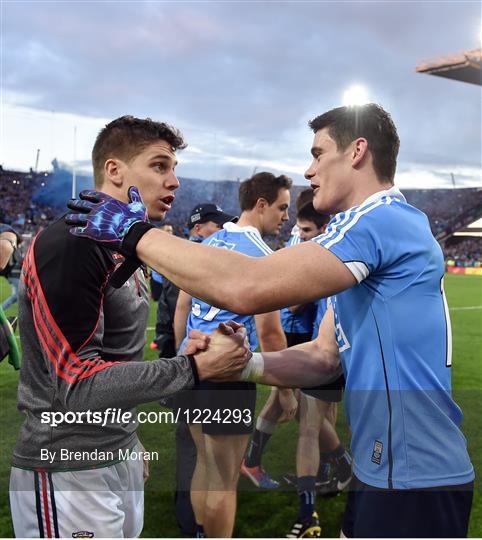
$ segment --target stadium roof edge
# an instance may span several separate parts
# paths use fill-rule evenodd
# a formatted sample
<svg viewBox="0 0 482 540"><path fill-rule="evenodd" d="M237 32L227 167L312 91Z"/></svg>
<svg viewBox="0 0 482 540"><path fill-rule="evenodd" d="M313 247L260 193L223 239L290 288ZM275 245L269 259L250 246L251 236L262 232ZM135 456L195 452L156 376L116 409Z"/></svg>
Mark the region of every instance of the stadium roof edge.
<svg viewBox="0 0 482 540"><path fill-rule="evenodd" d="M473 84L482 85L482 49L475 49L453 55L441 57L437 59L421 63L416 67L416 72L429 74Z"/></svg>

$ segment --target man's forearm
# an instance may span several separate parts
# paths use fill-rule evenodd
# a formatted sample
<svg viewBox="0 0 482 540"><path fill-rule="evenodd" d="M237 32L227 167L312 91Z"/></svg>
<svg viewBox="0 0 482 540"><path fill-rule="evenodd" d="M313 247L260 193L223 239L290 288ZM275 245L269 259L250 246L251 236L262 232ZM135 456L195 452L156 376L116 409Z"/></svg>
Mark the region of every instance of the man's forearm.
<svg viewBox="0 0 482 540"><path fill-rule="evenodd" d="M111 407L131 408L140 404L158 400L182 390L192 388L196 381L195 368L184 355L170 359L161 359L150 362L119 362L89 377L77 380L74 384L67 384L64 380L59 381L58 395L67 410L78 411L91 410L100 410Z"/></svg>
<svg viewBox="0 0 482 540"><path fill-rule="evenodd" d="M283 387L295 387L299 388L315 386L329 382L338 376L341 372L339 357L336 351L329 349L320 349L313 341L309 343L295 346L278 352L262 353L264 365L262 376L256 381L267 385Z"/></svg>
<svg viewBox="0 0 482 540"><path fill-rule="evenodd" d="M250 257L234 251L198 244L172 236L152 228L137 243L136 254L142 261L162 274L188 293L204 300L210 304L241 314L266 313L286 306L309 302L328 296L352 286L356 281L352 274L337 257L318 245L308 242L276 252L266 257Z"/></svg>
<svg viewBox="0 0 482 540"><path fill-rule="evenodd" d="M191 307L191 296L181 290L179 294L175 310L174 321L173 325L175 338L176 350L178 351L183 341L186 336L186 327L187 321Z"/></svg>
<svg viewBox="0 0 482 540"><path fill-rule="evenodd" d="M150 267L155 269L190 295L200 297L208 303L241 314L233 293L239 285L237 283L239 268L246 268L242 273L250 272L250 258L237 252L230 252L231 257L226 257L226 250L186 241L160 231L153 229L144 234L138 243L136 248L137 256ZM215 269L211 268L215 262Z"/></svg>

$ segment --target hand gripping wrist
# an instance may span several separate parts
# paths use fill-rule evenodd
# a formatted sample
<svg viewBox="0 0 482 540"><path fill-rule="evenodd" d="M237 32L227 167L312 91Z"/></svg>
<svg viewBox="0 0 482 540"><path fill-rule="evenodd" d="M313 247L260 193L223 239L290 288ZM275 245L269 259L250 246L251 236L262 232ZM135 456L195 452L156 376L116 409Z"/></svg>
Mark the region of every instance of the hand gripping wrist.
<svg viewBox="0 0 482 540"><path fill-rule="evenodd" d="M264 370L264 361L263 357L261 353L254 353L246 366L242 371L240 379L244 381L259 382L263 376Z"/></svg>
<svg viewBox="0 0 482 540"><path fill-rule="evenodd" d="M153 224L143 221L138 221L133 224L129 229L125 237L122 242L122 251L126 256L136 257L136 247L138 243L144 234L150 229L155 228Z"/></svg>

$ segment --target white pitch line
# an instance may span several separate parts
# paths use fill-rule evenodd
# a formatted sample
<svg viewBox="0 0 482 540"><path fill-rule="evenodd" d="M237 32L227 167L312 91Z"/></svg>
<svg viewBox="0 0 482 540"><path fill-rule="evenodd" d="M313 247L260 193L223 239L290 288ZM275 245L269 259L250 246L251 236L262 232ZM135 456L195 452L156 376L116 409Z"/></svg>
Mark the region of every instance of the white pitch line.
<svg viewBox="0 0 482 540"><path fill-rule="evenodd" d="M482 309L482 306L467 306L465 307L453 307L448 309L451 311L455 311L472 310L477 310Z"/></svg>

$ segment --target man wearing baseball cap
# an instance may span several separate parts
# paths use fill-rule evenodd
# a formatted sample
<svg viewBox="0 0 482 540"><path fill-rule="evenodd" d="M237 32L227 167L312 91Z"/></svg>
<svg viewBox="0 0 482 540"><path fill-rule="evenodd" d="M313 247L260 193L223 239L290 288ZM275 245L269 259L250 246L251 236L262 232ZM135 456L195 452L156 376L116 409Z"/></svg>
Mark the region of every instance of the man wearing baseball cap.
<svg viewBox="0 0 482 540"><path fill-rule="evenodd" d="M211 203L203 203L196 206L191 212L188 221L187 227L188 227L190 239L195 239L192 237L197 237L201 241L220 229L223 224L227 222L236 222L239 217L226 214L218 205Z"/></svg>

